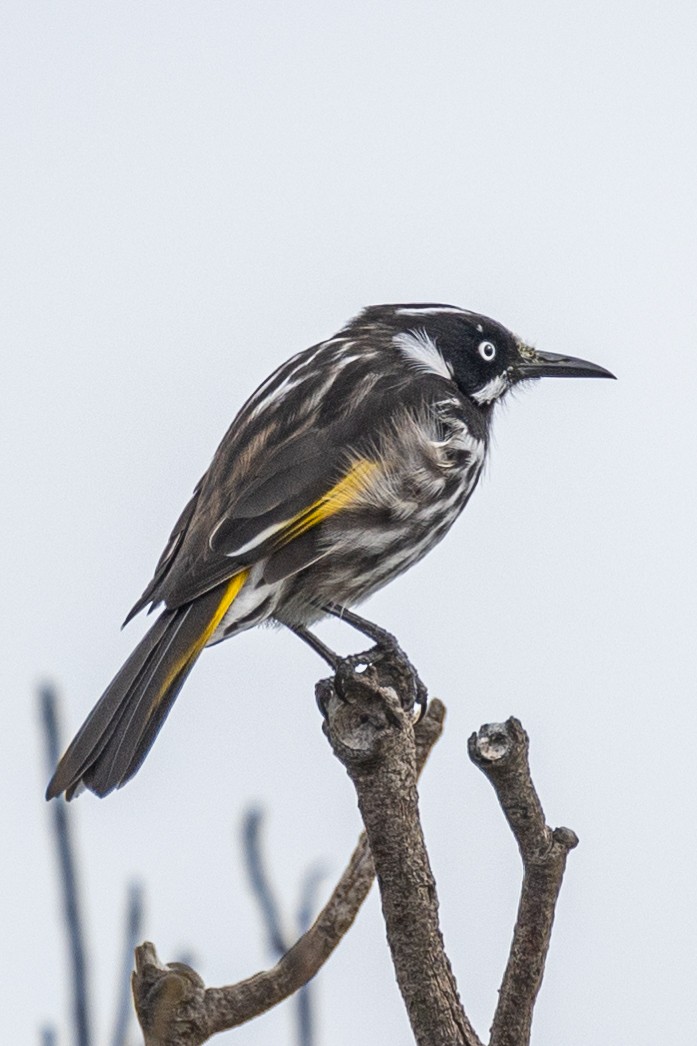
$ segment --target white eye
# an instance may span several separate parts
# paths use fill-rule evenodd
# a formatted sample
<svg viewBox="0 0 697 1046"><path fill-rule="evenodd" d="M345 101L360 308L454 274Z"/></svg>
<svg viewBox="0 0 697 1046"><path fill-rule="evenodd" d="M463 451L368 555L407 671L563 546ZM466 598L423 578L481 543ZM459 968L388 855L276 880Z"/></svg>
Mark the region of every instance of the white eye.
<svg viewBox="0 0 697 1046"><path fill-rule="evenodd" d="M478 347L478 351L480 355L485 361L489 362L493 360L496 354L496 346L490 341L485 340L480 343Z"/></svg>

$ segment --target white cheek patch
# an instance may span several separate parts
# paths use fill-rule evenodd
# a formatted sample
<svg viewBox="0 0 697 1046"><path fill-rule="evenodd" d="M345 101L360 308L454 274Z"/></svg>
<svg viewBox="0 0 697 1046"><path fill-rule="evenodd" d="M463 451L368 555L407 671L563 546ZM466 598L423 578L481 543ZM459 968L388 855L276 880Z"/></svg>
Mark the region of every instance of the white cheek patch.
<svg viewBox="0 0 697 1046"><path fill-rule="evenodd" d="M450 381L454 378L452 370L442 355L436 344L422 328L394 335L393 342L399 351L422 371L435 374Z"/></svg>
<svg viewBox="0 0 697 1046"><path fill-rule="evenodd" d="M497 399L505 393L509 387L509 381L506 373L496 376L484 386L480 389L472 394L472 398L479 404L487 404Z"/></svg>

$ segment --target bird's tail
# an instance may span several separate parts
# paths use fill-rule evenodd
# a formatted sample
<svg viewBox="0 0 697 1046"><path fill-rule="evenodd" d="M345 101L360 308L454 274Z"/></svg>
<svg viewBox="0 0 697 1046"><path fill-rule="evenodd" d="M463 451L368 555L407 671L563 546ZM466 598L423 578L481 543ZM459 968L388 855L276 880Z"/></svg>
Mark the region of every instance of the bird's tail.
<svg viewBox="0 0 697 1046"><path fill-rule="evenodd" d="M47 788L46 797L50 799L64 792L68 801L85 786L99 796L104 796L130 779L141 766L194 663L222 620L246 580L247 571L243 571L226 582L181 608L164 611L141 641L107 688L63 756Z"/></svg>

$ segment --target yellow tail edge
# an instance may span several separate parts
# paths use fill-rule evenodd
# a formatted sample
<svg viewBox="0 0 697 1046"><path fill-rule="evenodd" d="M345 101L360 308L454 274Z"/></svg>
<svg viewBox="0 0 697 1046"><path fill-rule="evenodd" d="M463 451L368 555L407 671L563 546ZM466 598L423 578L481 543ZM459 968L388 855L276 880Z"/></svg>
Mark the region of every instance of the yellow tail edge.
<svg viewBox="0 0 697 1046"><path fill-rule="evenodd" d="M226 585L220 601L208 624L191 645L186 652L181 655L168 674L158 694L154 707L158 706L180 674L197 658L222 621L225 615L242 588L248 577L249 570L243 570L232 577Z"/></svg>

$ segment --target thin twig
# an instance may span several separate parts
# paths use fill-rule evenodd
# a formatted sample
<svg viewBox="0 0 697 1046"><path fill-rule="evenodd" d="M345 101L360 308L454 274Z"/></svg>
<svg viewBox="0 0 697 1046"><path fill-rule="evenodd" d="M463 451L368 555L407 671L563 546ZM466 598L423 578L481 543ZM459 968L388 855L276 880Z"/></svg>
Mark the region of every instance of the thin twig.
<svg viewBox="0 0 697 1046"><path fill-rule="evenodd" d="M124 939L124 949L117 990L117 1003L112 1040L112 1046L126 1046L129 1022L132 1018L132 1001L129 988L133 961L133 953L137 943L141 939L143 920L143 888L139 883L132 883L128 889Z"/></svg>
<svg viewBox="0 0 697 1046"><path fill-rule="evenodd" d="M316 909L316 897L320 883L326 876L326 872L323 866L316 865L307 871L301 885L300 898L297 915L297 929L301 935L307 931L311 925L313 913ZM296 994L297 1039L298 1046L314 1046L315 1038L315 1014L313 982L311 981L302 986Z"/></svg>
<svg viewBox="0 0 697 1046"><path fill-rule="evenodd" d="M505 723L487 724L470 737L468 747L470 758L484 773L492 785L519 847L524 867L524 875L515 930L491 1031L490 1046L529 1046L534 1004L541 985L557 900L561 886L568 854L578 843L575 833L567 828L552 829L547 826L543 810L531 777L528 759L529 739L520 722L510 717Z"/></svg>
<svg viewBox="0 0 697 1046"><path fill-rule="evenodd" d="M67 803L62 798L51 801L50 810L59 865L64 915L68 938L72 976L72 1003L76 1046L90 1046L92 1040L89 1007L88 976L82 916L80 908L76 864ZM53 772L58 760L61 748L58 724L57 696L52 686L44 685L39 692L41 718L44 730L46 761L49 773Z"/></svg>
<svg viewBox="0 0 697 1046"><path fill-rule="evenodd" d="M299 931L303 933L311 926L316 905L316 898L320 883L327 877L327 871L324 865L319 863L310 867L306 872L301 884L300 896L296 919L296 924Z"/></svg>
<svg viewBox="0 0 697 1046"><path fill-rule="evenodd" d="M252 1019L290 996L318 972L352 924L372 884L374 868L366 836L363 832L347 867L328 901L310 928L271 970L263 971L235 985L207 989L194 971L181 964L161 964L153 945L147 942L136 950L136 969L132 981L137 1014L145 1035L146 1046L197 1046L215 1033L227 1030ZM445 709L439 701L432 701L426 715L415 729L417 766L420 771L442 731Z"/></svg>
<svg viewBox="0 0 697 1046"><path fill-rule="evenodd" d="M271 951L278 959L292 946L282 928L280 912L266 869L261 840L263 813L260 808L252 808L244 815L242 827L243 851L250 886L259 904ZM294 1000L295 1004L297 1046L313 1046L313 992L309 981L299 989ZM322 876L317 870L310 870L302 887L298 929L302 935L311 924L316 888Z"/></svg>
<svg viewBox="0 0 697 1046"><path fill-rule="evenodd" d="M252 808L244 816L242 829L243 841L243 850L249 883L261 910L264 924L268 937L269 949L274 956L281 956L289 948L282 927L280 913L263 861L260 838L263 814L259 808Z"/></svg>

